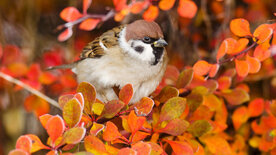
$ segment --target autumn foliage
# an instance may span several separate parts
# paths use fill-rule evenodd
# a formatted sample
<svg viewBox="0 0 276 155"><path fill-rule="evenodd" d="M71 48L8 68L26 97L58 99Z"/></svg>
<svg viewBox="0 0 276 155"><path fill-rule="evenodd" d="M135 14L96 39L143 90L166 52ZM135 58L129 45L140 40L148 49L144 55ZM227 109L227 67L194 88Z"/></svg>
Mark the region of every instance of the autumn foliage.
<svg viewBox="0 0 276 155"><path fill-rule="evenodd" d="M192 66L185 66L181 71L173 65L168 65L164 78L154 93L149 97L144 97L137 103L129 104L133 94L132 84L125 85L120 91L117 99L104 103L96 98L97 91L91 83L84 82L77 84L71 71L46 71L42 68L59 65L67 62L63 57L64 51L58 48L54 48L43 54L40 63L26 65L21 49L13 45L0 46L1 68L1 73L11 76L42 92L49 90L52 96L57 95L59 107L61 111L60 115L49 114L50 105L43 99L35 95L27 97L24 104L26 110L35 114L48 135L47 141L43 141L37 136L33 134L21 135L16 142L15 149L10 151L9 155L25 155L44 150L48 155L61 154L67 155L74 154L113 154L124 155L128 154L155 155L173 154L177 155L230 154L246 154L252 148L265 153L276 154L276 100L265 99L264 97L253 97L251 90L246 80L257 75L270 74L274 69L272 56L274 55L272 48L276 43L275 23L260 24L253 30L249 22L244 18L237 18L230 21L229 26L232 36L224 39L220 43L213 62L203 59L199 60ZM140 14L145 20L152 21L158 17L160 10L166 11L176 6L179 16L189 19L194 18L198 10L196 3L191 0L162 0L155 4L151 0L139 1L113 0L114 7L105 15L94 15L87 12L92 2L91 0L83 0L82 11L70 6L60 11L60 16L66 23L57 28L63 30L58 37L58 41L65 41L73 35L73 26L79 25L79 29L89 31L94 29L101 23L112 17L117 21L121 21L129 14ZM14 89L18 90L23 89L15 85Z"/></svg>

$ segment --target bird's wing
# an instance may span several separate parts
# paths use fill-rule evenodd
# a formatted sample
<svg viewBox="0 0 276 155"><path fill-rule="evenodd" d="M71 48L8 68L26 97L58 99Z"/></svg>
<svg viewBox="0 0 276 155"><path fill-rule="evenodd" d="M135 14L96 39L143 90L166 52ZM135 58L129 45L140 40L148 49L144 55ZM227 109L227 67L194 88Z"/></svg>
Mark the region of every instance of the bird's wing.
<svg viewBox="0 0 276 155"><path fill-rule="evenodd" d="M118 41L119 35L121 31L125 26L123 25L116 27L104 33L99 37L98 37L87 45L88 46L85 46L80 56L80 59L93 58L98 58L104 55L104 54L109 51L104 49L108 49L118 45Z"/></svg>

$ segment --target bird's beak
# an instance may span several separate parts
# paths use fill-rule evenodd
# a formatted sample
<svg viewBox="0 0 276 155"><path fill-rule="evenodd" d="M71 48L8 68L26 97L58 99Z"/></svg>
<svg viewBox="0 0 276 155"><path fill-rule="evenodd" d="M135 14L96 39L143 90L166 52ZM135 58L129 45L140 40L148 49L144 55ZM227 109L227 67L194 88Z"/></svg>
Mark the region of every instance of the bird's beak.
<svg viewBox="0 0 276 155"><path fill-rule="evenodd" d="M154 47L163 47L168 45L168 44L164 39L160 38L160 39L156 41L153 43Z"/></svg>

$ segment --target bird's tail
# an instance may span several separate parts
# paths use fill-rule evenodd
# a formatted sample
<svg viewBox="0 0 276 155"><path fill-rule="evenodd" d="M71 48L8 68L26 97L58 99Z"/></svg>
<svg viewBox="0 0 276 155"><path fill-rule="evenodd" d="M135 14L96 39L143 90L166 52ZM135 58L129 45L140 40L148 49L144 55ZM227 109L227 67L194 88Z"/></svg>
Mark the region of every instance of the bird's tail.
<svg viewBox="0 0 276 155"><path fill-rule="evenodd" d="M76 66L79 61L77 61L69 64L65 64L57 66L51 66L46 69L48 70L63 69L72 69Z"/></svg>

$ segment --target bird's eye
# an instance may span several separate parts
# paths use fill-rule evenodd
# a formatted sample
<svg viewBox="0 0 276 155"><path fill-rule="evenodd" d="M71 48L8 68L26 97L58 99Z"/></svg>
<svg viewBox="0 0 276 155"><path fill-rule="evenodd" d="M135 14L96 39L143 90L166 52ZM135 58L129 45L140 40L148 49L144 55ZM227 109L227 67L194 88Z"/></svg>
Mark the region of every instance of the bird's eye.
<svg viewBox="0 0 276 155"><path fill-rule="evenodd" d="M150 37L147 37L147 36L143 38L143 41L147 43L149 43L151 41Z"/></svg>

